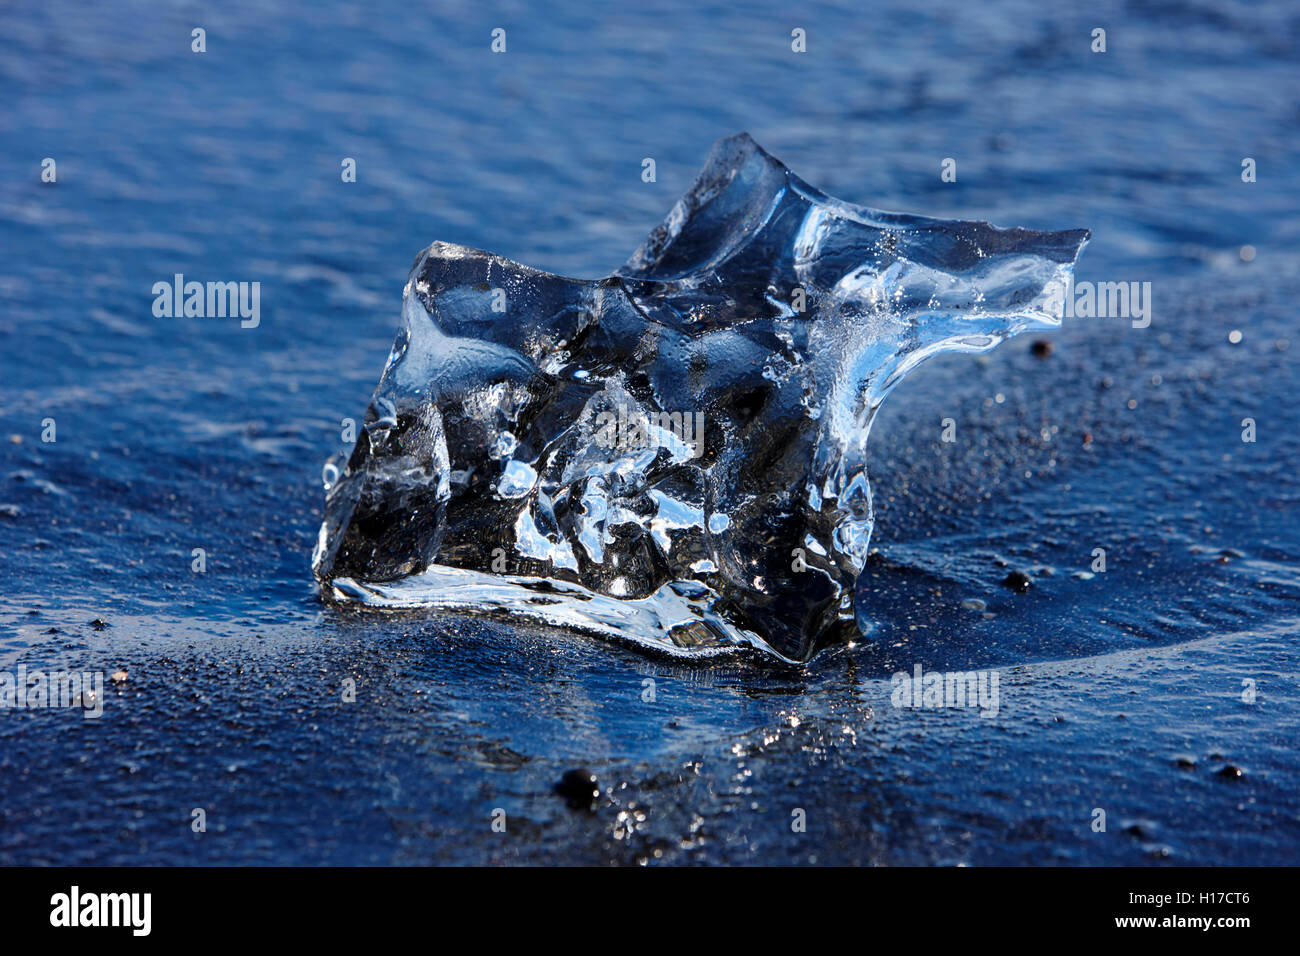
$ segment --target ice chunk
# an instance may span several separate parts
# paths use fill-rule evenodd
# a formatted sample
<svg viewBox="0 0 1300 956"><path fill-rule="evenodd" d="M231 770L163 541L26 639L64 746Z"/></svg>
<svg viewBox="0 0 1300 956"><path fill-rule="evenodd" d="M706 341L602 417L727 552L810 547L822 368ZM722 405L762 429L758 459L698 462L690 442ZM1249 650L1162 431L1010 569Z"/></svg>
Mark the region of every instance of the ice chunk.
<svg viewBox="0 0 1300 956"><path fill-rule="evenodd" d="M618 274L596 282L561 278L473 249L436 242L418 256L404 292L402 326L350 457L330 487L313 567L328 596L379 607L438 607L513 614L683 654L708 655L750 646L802 662L828 642L854 633L854 585L866 559L873 523L866 445L873 416L887 392L924 358L946 350L982 351L1021 330L1059 325L1066 285L1087 231L1049 233L875 211L823 196L743 134L718 141L697 181Z"/></svg>

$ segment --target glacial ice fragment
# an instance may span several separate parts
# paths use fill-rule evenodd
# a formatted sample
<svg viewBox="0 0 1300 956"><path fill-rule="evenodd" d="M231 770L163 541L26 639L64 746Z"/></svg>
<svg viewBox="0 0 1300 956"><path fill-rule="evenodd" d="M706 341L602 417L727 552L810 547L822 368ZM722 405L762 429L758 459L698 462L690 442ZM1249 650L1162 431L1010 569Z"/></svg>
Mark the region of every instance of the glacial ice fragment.
<svg viewBox="0 0 1300 956"><path fill-rule="evenodd" d="M1065 289L1087 231L1043 232L882 212L825 197L742 134L718 141L697 181L618 274L595 282L561 278L470 248L436 242L417 257L404 291L403 322L352 453L331 485L312 566L329 597L384 608L436 607L508 614L592 632L679 654L712 655L750 646L792 661L805 661L829 641L854 633L854 584L866 560L873 522L865 443L873 417L888 391L922 360L943 350L982 351L1023 330L1059 326Z"/></svg>

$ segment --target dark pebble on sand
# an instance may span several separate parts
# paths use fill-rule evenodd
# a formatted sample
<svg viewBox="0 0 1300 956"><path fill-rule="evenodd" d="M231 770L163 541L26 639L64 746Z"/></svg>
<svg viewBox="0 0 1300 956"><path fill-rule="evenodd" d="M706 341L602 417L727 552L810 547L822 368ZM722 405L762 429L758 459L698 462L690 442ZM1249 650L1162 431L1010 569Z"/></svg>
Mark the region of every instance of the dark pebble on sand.
<svg viewBox="0 0 1300 956"><path fill-rule="evenodd" d="M584 768L575 768L565 772L555 788L558 793L566 798L571 804L588 806L595 800L599 793L598 779L595 774Z"/></svg>
<svg viewBox="0 0 1300 956"><path fill-rule="evenodd" d="M1238 779L1244 775L1244 771L1240 768L1231 764L1227 764L1217 772L1217 775L1226 779Z"/></svg>
<svg viewBox="0 0 1300 956"><path fill-rule="evenodd" d="M88 623L88 624L96 630L101 631L107 629L110 625L101 618L97 618Z"/></svg>
<svg viewBox="0 0 1300 956"><path fill-rule="evenodd" d="M1029 575L1022 571L1017 570L1009 573L1001 582L1002 586L1022 594L1028 591L1032 583L1032 579Z"/></svg>
<svg viewBox="0 0 1300 956"><path fill-rule="evenodd" d="M1033 341L1031 351L1034 356L1044 360L1052 354L1053 348L1052 342L1048 340L1041 339Z"/></svg>

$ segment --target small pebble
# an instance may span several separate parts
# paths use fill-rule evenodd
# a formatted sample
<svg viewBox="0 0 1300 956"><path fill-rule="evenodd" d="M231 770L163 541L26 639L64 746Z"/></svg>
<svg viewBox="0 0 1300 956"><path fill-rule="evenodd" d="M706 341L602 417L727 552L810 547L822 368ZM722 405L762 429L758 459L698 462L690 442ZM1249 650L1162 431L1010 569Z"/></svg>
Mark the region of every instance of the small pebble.
<svg viewBox="0 0 1300 956"><path fill-rule="evenodd" d="M1005 587L1021 594L1026 593L1029 589L1032 583L1032 579L1029 575L1022 571L1017 570L1009 573L1000 583Z"/></svg>
<svg viewBox="0 0 1300 956"><path fill-rule="evenodd" d="M586 768L575 768L565 772L555 788L558 793L563 796L571 803L577 805L590 805L599 795L598 777Z"/></svg>
<svg viewBox="0 0 1300 956"><path fill-rule="evenodd" d="M124 682L128 679L128 673L124 670L118 670L111 675L111 679L115 682L119 683Z"/></svg>
<svg viewBox="0 0 1300 956"><path fill-rule="evenodd" d="M967 610L983 612L987 607L986 602L980 599L967 599L962 601L962 607Z"/></svg>
<svg viewBox="0 0 1300 956"><path fill-rule="evenodd" d="M1034 356L1043 359L1049 357L1053 351L1053 345L1051 341L1043 339L1033 341L1031 351Z"/></svg>
<svg viewBox="0 0 1300 956"><path fill-rule="evenodd" d="M1226 779L1238 779L1244 775L1244 771L1240 768L1231 764L1227 764L1217 772L1217 775Z"/></svg>
<svg viewBox="0 0 1300 956"><path fill-rule="evenodd" d="M97 618L88 623L97 631L101 631L106 629L110 626L107 622L100 618Z"/></svg>

